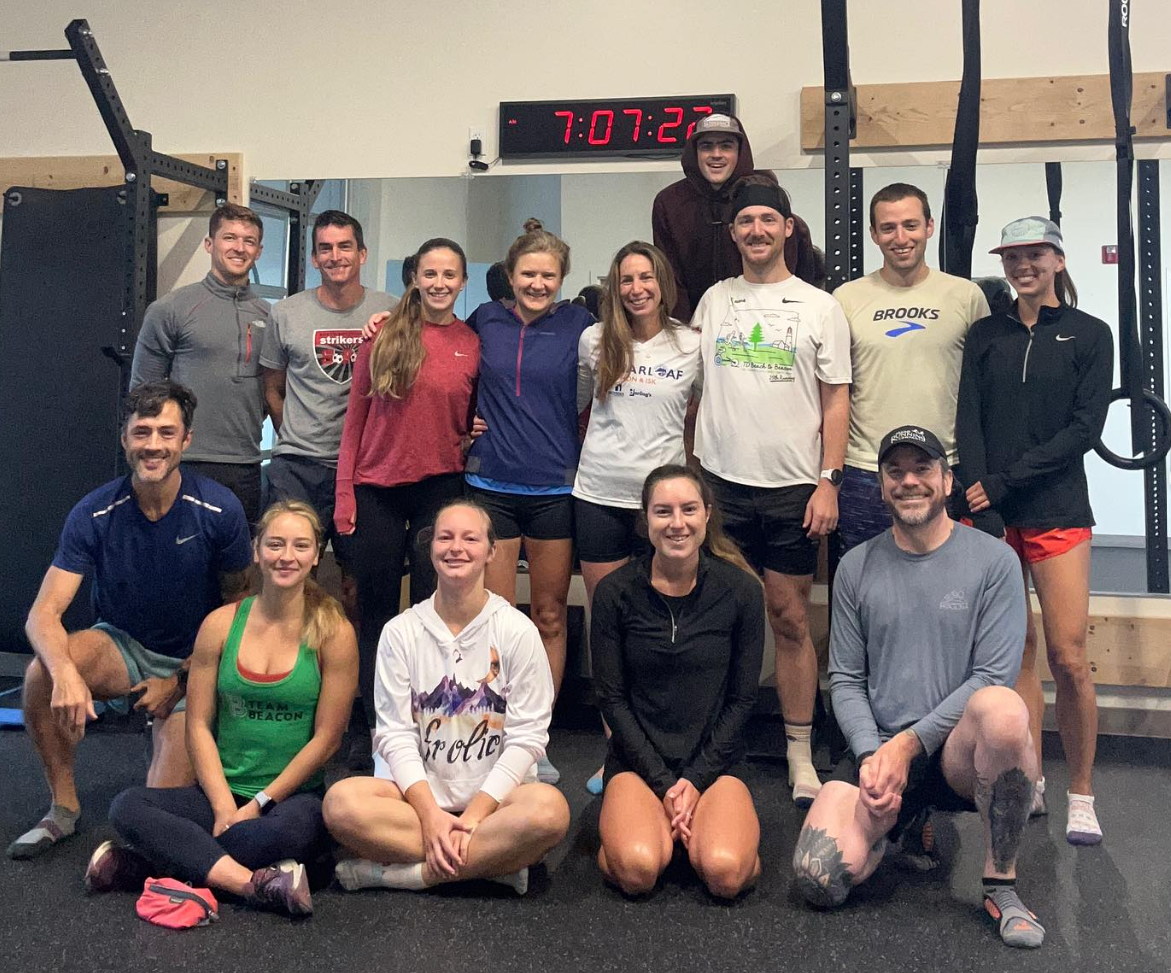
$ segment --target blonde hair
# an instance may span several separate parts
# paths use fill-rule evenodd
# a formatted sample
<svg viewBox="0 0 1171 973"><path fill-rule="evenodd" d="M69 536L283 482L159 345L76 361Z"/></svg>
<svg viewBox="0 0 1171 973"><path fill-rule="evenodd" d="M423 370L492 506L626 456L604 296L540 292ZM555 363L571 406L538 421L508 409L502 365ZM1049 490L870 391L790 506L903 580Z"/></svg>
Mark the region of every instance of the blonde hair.
<svg viewBox="0 0 1171 973"><path fill-rule="evenodd" d="M674 341L674 330L681 325L669 316L676 299L676 287L673 273L664 254L658 248L642 241L632 241L619 250L612 261L601 303L601 319L602 329L598 352L596 396L599 402L604 402L612 388L629 374L633 365L633 331L620 296L621 264L628 257L634 255L644 256L650 263L659 286L661 298L658 313L661 326Z"/></svg>
<svg viewBox="0 0 1171 973"><path fill-rule="evenodd" d="M570 269L570 248L566 243L554 234L544 229L541 221L535 218L529 218L524 222L522 235L517 238L509 249L504 263L507 275L511 278L521 257L529 254L546 253L554 255L559 261L562 279L568 274Z"/></svg>
<svg viewBox="0 0 1171 973"><path fill-rule="evenodd" d="M647 477L643 486L641 501L642 515L646 519L654 489L662 481L679 478L686 479L695 485L706 508L710 511L703 548L710 554L738 567L760 582L760 577L751 566L737 545L724 531L720 512L709 485L698 473L689 467L673 464L667 464L654 469Z"/></svg>
<svg viewBox="0 0 1171 973"><path fill-rule="evenodd" d="M421 293L413 280L374 340L369 361L371 385L370 396L382 395L397 399L405 398L417 378L426 356L423 340L423 318ZM425 242L414 255L416 271L420 259L428 252L439 249L450 249L459 257L463 271L463 279L467 278L466 257L461 247L454 241L444 238L434 238Z"/></svg>
<svg viewBox="0 0 1171 973"><path fill-rule="evenodd" d="M347 621L340 602L324 591L314 579L308 577L304 583L304 607L302 629L302 641L312 649L316 650L335 633L340 625ZM257 524L255 544L258 549L267 530L278 517L287 514L300 517L307 521L313 532L319 555L324 545L324 534L320 519L312 506L302 500L286 499L278 501L267 508Z"/></svg>

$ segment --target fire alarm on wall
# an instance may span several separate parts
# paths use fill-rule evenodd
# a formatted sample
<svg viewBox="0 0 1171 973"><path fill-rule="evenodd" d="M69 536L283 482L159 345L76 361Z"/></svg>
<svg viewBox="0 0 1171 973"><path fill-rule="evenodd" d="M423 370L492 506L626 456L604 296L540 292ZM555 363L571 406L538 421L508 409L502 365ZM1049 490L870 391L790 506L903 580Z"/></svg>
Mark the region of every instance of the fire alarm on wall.
<svg viewBox="0 0 1171 973"><path fill-rule="evenodd" d="M1102 248L1102 264L1118 264L1119 260L1118 245L1104 245Z"/></svg>

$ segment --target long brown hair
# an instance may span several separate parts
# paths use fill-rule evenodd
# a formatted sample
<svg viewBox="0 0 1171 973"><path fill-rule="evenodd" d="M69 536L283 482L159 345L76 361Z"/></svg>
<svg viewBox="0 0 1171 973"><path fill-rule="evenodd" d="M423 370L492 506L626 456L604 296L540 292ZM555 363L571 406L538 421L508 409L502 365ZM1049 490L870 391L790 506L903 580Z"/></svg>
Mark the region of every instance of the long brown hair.
<svg viewBox="0 0 1171 973"><path fill-rule="evenodd" d="M641 498L642 516L647 519L651 498L656 486L663 481L678 478L687 479L695 485L705 506L710 512L702 548L710 554L738 567L759 581L759 575L750 565L737 545L723 530L721 516L710 487L696 471L686 466L675 464L666 464L651 471L644 482Z"/></svg>
<svg viewBox="0 0 1171 973"><path fill-rule="evenodd" d="M302 641L313 650L318 650L324 642L328 640L346 620L342 607L336 599L324 591L313 578L307 578L304 583L304 604L302 630ZM319 556L324 546L324 534L320 519L312 506L301 500L286 499L278 501L267 508L257 525L255 545L258 550L266 532L276 518L284 514L296 515L307 521L315 537Z"/></svg>
<svg viewBox="0 0 1171 973"><path fill-rule="evenodd" d="M528 218L523 225L523 232L509 248L504 264L507 275L511 279L519 259L523 256L536 253L548 253L554 255L559 261L562 279L568 274L570 269L570 247L556 235L544 229L541 221L535 218Z"/></svg>
<svg viewBox="0 0 1171 973"><path fill-rule="evenodd" d="M400 400L408 394L422 366L424 359L422 299L417 283L413 281L375 338L370 357L371 396L382 395ZM423 243L414 256L416 269L421 257L432 250L449 249L460 258L463 279L467 279L466 256L458 243L446 238L434 238Z"/></svg>
<svg viewBox="0 0 1171 973"><path fill-rule="evenodd" d="M674 275L664 254L657 247L642 241L632 241L618 251L612 261L601 303L601 337L598 348L596 397L599 402L604 402L612 388L628 375L633 365L633 331L620 296L621 263L631 255L643 256L650 262L660 290L661 298L658 313L661 326L674 339L674 331L680 324L670 317L669 311L675 305L676 291Z"/></svg>
<svg viewBox="0 0 1171 973"><path fill-rule="evenodd" d="M1057 297L1062 304L1076 308L1078 301L1078 293L1067 269L1063 269L1055 274L1054 284Z"/></svg>

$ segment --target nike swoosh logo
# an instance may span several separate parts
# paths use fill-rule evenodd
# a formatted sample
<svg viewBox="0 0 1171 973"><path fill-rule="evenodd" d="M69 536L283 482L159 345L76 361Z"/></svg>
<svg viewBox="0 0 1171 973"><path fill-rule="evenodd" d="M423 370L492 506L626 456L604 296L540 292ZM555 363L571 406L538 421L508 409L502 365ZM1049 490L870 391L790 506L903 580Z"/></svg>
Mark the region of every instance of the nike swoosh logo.
<svg viewBox="0 0 1171 973"><path fill-rule="evenodd" d="M892 329L885 332L885 335L889 337L897 337L907 333L919 330L925 330L925 326L916 322L909 322L902 327Z"/></svg>
<svg viewBox="0 0 1171 973"><path fill-rule="evenodd" d="M455 357L470 357L465 353L461 353L457 351L455 352L454 353Z"/></svg>
<svg viewBox="0 0 1171 973"><path fill-rule="evenodd" d="M795 299L782 298L781 301L782 304L791 303L804 303L803 301Z"/></svg>
<svg viewBox="0 0 1171 973"><path fill-rule="evenodd" d="M1065 336L1057 335L1055 340L1062 342L1066 341L1073 340L1075 336Z"/></svg>
<svg viewBox="0 0 1171 973"><path fill-rule="evenodd" d="M180 538L176 538L176 544L181 545L194 538L199 535L191 535L186 537Z"/></svg>

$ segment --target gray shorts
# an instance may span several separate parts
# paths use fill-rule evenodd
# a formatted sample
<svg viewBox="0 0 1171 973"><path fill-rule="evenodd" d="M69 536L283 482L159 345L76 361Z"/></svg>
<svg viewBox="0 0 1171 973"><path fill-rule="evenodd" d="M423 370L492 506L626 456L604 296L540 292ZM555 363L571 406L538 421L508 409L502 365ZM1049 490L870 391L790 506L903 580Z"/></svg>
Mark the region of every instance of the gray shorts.
<svg viewBox="0 0 1171 973"><path fill-rule="evenodd" d="M126 665L131 686L149 678L166 678L172 676L182 667L184 660L151 651L123 630L99 620L92 628L109 635ZM128 695L104 701L105 705L123 715L128 714L137 697ZM185 695L174 707L172 712L185 711L186 699Z"/></svg>

